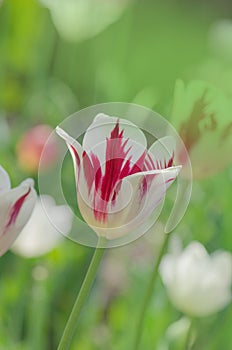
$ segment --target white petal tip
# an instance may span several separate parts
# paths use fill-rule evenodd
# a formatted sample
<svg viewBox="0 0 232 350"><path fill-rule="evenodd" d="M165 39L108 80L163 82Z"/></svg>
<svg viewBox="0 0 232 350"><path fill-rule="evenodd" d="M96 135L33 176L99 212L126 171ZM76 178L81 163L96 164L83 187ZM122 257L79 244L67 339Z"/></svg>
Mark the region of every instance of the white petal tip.
<svg viewBox="0 0 232 350"><path fill-rule="evenodd" d="M75 147L76 148L78 147L80 151L81 147L79 143L78 143L76 139L75 139L67 133L61 128L58 125L56 128L56 133L65 141L68 146L71 145Z"/></svg>
<svg viewBox="0 0 232 350"><path fill-rule="evenodd" d="M179 166L174 166L167 168L159 170L159 172L166 173L171 172L175 172L177 177L178 173L179 174L182 168L182 165L177 165Z"/></svg>
<svg viewBox="0 0 232 350"><path fill-rule="evenodd" d="M178 173L181 171L182 167L182 165L179 165L174 167Z"/></svg>
<svg viewBox="0 0 232 350"><path fill-rule="evenodd" d="M21 186L27 186L31 188L35 187L34 186L34 180L31 178L29 178L25 180L21 183Z"/></svg>
<svg viewBox="0 0 232 350"><path fill-rule="evenodd" d="M105 119L110 118L112 118L108 115L103 113L99 113L95 116L94 121L94 122L105 121Z"/></svg>
<svg viewBox="0 0 232 350"><path fill-rule="evenodd" d="M67 137L67 133L61 128L58 126L56 128L56 132L61 138L65 139Z"/></svg>

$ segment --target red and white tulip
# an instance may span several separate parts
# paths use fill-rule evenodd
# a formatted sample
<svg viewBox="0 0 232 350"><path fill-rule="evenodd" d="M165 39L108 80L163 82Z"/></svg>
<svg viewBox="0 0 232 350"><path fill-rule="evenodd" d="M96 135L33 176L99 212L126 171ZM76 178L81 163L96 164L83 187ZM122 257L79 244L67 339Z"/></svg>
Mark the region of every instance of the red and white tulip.
<svg viewBox="0 0 232 350"><path fill-rule="evenodd" d="M2 256L10 247L15 240L22 229L29 219L34 208L36 200L36 193L33 187L34 184L32 179L28 179L22 182L18 187L11 189L9 176L4 169L0 165L0 256Z"/></svg>
<svg viewBox="0 0 232 350"><path fill-rule="evenodd" d="M111 239L115 239L133 231L145 223L165 196L166 191L178 175L181 166L173 166L175 143L173 138L167 136L157 141L147 150L147 142L144 133L134 124L126 120L108 116L103 114L98 114L85 133L82 145L59 127L55 131L65 140L73 158L76 179L77 197L79 209L86 222L98 235Z"/></svg>

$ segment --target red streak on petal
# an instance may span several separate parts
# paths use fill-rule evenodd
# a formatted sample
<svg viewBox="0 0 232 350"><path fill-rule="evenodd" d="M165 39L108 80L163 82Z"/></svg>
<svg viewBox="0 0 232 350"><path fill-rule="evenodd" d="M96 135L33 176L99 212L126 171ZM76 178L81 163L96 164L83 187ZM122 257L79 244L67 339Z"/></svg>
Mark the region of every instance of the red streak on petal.
<svg viewBox="0 0 232 350"><path fill-rule="evenodd" d="M123 169L123 177L127 176L126 175L127 164L125 168L123 165L130 150L131 149L124 150L128 142L128 139L123 142L123 138L124 130L120 132L119 127L119 119L117 122L109 137L106 141L106 156L105 173L102 179L101 188L101 195L102 199L108 202L111 198L114 192L114 189L119 179L121 179L121 173Z"/></svg>
<svg viewBox="0 0 232 350"><path fill-rule="evenodd" d="M98 190L102 176L102 172L100 162L98 158L95 154L92 153L91 156L92 163L93 165L93 169L95 177L95 190Z"/></svg>
<svg viewBox="0 0 232 350"><path fill-rule="evenodd" d="M70 147L70 149L74 156L76 161L76 174L77 174L76 184L77 186L79 175L80 159L79 155L75 148L75 146L74 148L71 144Z"/></svg>
<svg viewBox="0 0 232 350"><path fill-rule="evenodd" d="M144 170L144 163L147 152L145 151L144 151L140 158L137 161L133 166L130 172L130 174L134 174L140 172Z"/></svg>
<svg viewBox="0 0 232 350"><path fill-rule="evenodd" d="M148 180L145 175L141 183L140 188L140 194L141 198L139 199L142 199L145 195L147 193L148 187Z"/></svg>
<svg viewBox="0 0 232 350"><path fill-rule="evenodd" d="M94 177L94 173L93 166L89 157L87 153L84 151L82 155L83 163L83 165L84 175L87 183L88 189L89 194L92 188Z"/></svg>
<svg viewBox="0 0 232 350"><path fill-rule="evenodd" d="M8 221L5 227L3 235L4 234L5 234L9 228L9 227L15 223L21 209L25 201L31 190L31 188L29 188L27 192L16 201L10 211L10 216Z"/></svg>
<svg viewBox="0 0 232 350"><path fill-rule="evenodd" d="M120 179L122 179L130 174L131 158L133 157L129 157L124 163L123 167L120 174Z"/></svg>
<svg viewBox="0 0 232 350"><path fill-rule="evenodd" d="M103 174L99 158L93 152L89 155L84 151L82 156L84 173L90 195L94 183L93 202L93 206L95 219L101 222L106 223L108 216L109 206L114 205L121 187L121 180L126 177L140 172L148 170L163 169L172 166L173 162L173 156L166 161L158 160L156 166L151 156L145 151L133 165L131 161L132 156L127 156L131 149L131 147L127 147L129 139L124 140L124 129L120 130L119 119L116 123L108 138L106 138L105 165L105 169ZM145 175L140 185L141 200L149 189L156 174L146 177Z"/></svg>
<svg viewBox="0 0 232 350"><path fill-rule="evenodd" d="M76 162L79 168L80 163L80 159L78 154L75 148L71 145L70 146L72 151L75 157L76 161Z"/></svg>
<svg viewBox="0 0 232 350"><path fill-rule="evenodd" d="M150 154L148 152L145 156L147 157L144 160L144 168L149 171L152 170L159 170L168 168L172 166L173 165L174 157L174 152L172 155L167 161L156 160L156 164L154 164L154 162ZM152 181L156 175L155 173L153 176L149 175L148 177L145 176L140 186L140 192L142 197L146 194L149 189L151 185ZM170 180L171 181L174 179Z"/></svg>
<svg viewBox="0 0 232 350"><path fill-rule="evenodd" d="M94 213L97 220L105 222L107 219L108 206L109 204L113 205L116 201L117 195L121 187L121 183L120 180L129 175L140 172L144 169L144 161L146 153L144 152L137 162L131 167L131 156L127 157L132 147L127 147L129 139L124 140L124 129L120 130L119 121L118 119L108 138L106 139L105 170L103 175L96 156L91 160L97 162L98 169L95 173L95 187L101 200L97 199L97 195L94 196Z"/></svg>
<svg viewBox="0 0 232 350"><path fill-rule="evenodd" d="M145 166L146 170L153 170L155 169L155 165L151 156L148 152L147 154L147 157L145 159Z"/></svg>
<svg viewBox="0 0 232 350"><path fill-rule="evenodd" d="M165 168L171 167L173 165L174 157L174 152L171 157L165 165Z"/></svg>
<svg viewBox="0 0 232 350"><path fill-rule="evenodd" d="M174 157L174 152L169 159L166 161L165 159L164 161L157 159L155 163L154 162L150 154L147 154L147 156L144 162L146 171L147 170L159 170L168 168L172 166L173 165Z"/></svg>
<svg viewBox="0 0 232 350"><path fill-rule="evenodd" d="M96 191L99 188L102 175L101 167L100 162L98 158L95 154L91 153L89 157L85 150L82 155L84 175L87 183L89 195L90 193L94 182Z"/></svg>
<svg viewBox="0 0 232 350"><path fill-rule="evenodd" d="M165 181L165 182L167 185L170 181L171 182L175 180L175 176L174 178L171 178Z"/></svg>

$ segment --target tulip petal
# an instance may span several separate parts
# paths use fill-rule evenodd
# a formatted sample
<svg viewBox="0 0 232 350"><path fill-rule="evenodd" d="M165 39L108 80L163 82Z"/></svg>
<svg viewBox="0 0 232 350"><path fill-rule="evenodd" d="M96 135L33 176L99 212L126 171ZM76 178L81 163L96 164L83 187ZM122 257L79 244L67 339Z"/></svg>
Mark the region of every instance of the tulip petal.
<svg viewBox="0 0 232 350"><path fill-rule="evenodd" d="M230 283L232 276L232 257L231 253L223 251L217 251L212 254L212 263L214 264L214 268L222 278L221 285L230 285Z"/></svg>
<svg viewBox="0 0 232 350"><path fill-rule="evenodd" d="M141 144L146 147L147 143L144 133L140 130L138 126L127 120L122 118L112 117L102 113L100 113L95 117L93 122L87 130L83 140L83 148L87 151L91 150L97 143L100 143L108 137L109 137L111 132L119 121L119 127L124 130L125 135L123 136L127 139L128 138L137 142Z"/></svg>
<svg viewBox="0 0 232 350"><path fill-rule="evenodd" d="M10 189L10 179L7 173L1 165L0 168L0 193L3 193L1 192L6 191Z"/></svg>
<svg viewBox="0 0 232 350"><path fill-rule="evenodd" d="M112 141L114 144L118 141L120 150L120 145L124 145L124 151L127 152L126 159L131 158L131 162L134 164L139 159L147 145L146 137L142 131L134 124L127 120L115 117L111 117L101 113L95 117L93 123L89 127L86 132L83 141L83 149L88 153L92 152L97 144L102 144L101 151L98 155L101 165L105 162L107 148L107 139L108 143ZM135 153L135 144L140 145Z"/></svg>
<svg viewBox="0 0 232 350"><path fill-rule="evenodd" d="M79 144L77 140L76 140L68 134L61 128L58 126L57 125L56 130L57 134L65 141L68 147L72 157L74 165L74 169L75 173L76 181L78 180L80 165L81 158L83 150L82 151L82 146Z"/></svg>
<svg viewBox="0 0 232 350"><path fill-rule="evenodd" d="M47 195L41 195L37 200L34 210L28 222L11 248L15 253L27 258L36 257L40 256L52 250L64 237L60 233L66 235L71 229L73 216L71 211L67 205L57 205L52 197Z"/></svg>
<svg viewBox="0 0 232 350"><path fill-rule="evenodd" d="M105 212L103 213L107 215L107 219L105 223L100 222L94 217L93 212L89 206L84 206L83 200L81 203L81 211L83 211L86 220L97 234L105 237L108 239L113 239L118 238L126 234L131 232L138 227L142 226L163 199L166 191L177 176L181 167L172 167L172 168L160 170L156 170L134 174L122 179L120 188L115 203L109 202Z"/></svg>
<svg viewBox="0 0 232 350"><path fill-rule="evenodd" d="M103 201L108 202L116 195L115 188L116 184L124 177L144 170L144 161L146 154L146 139L144 135L137 126L125 120L118 119L113 117L109 117L103 114L98 114L87 130L83 142L83 162L84 178L87 183L89 195L90 194L93 184L95 185L95 193L98 190ZM104 220L104 215L102 219Z"/></svg>
<svg viewBox="0 0 232 350"><path fill-rule="evenodd" d="M4 254L15 240L22 229L27 222L33 210L36 200L36 193L33 187L33 180L29 179L21 183L21 185L15 188L10 190L6 193L0 194L0 256Z"/></svg>
<svg viewBox="0 0 232 350"><path fill-rule="evenodd" d="M173 166L174 155L176 144L175 145L175 140L174 138L170 136L166 136L166 137L161 138L154 143L150 148L147 155L145 162L147 170L158 169L163 169L168 168Z"/></svg>
<svg viewBox="0 0 232 350"><path fill-rule="evenodd" d="M131 208L129 214L127 218L132 220L134 226L138 225L140 222L145 221L145 218L148 218L155 209L161 202L164 197L167 190L175 180L181 170L181 166L180 166L159 170L154 170L135 174L127 177L122 180L129 182L133 189L135 195L131 203Z"/></svg>

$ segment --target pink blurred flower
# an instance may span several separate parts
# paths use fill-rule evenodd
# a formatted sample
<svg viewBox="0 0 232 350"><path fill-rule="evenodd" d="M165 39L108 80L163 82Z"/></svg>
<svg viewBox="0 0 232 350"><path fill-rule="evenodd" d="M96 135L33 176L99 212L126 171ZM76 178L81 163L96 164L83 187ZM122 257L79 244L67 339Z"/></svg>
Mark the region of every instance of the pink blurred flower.
<svg viewBox="0 0 232 350"><path fill-rule="evenodd" d="M18 161L22 169L29 172L37 172L43 148L53 130L49 125L42 124L34 127L28 130L24 135L19 142L17 146L16 152L17 152ZM43 168L45 169L55 162L57 158L58 154L57 147L57 143L53 140L49 142L46 148L46 153L43 157Z"/></svg>
<svg viewBox="0 0 232 350"><path fill-rule="evenodd" d="M33 210L36 200L36 193L33 187L33 179L28 179L24 181L17 187L13 189L10 188L10 180L8 175L4 169L0 165L0 257L8 250L19 234L29 219Z"/></svg>
<svg viewBox="0 0 232 350"><path fill-rule="evenodd" d="M103 114L98 114L85 133L82 145L57 126L57 132L66 142L73 158L76 178L78 204L80 211L88 225L100 236L110 239L117 238L131 232L145 223L155 209L163 199L167 189L177 177L181 167L173 167L175 143L173 137L165 137L157 141L147 151L147 143L145 135L136 125L126 120L108 116Z"/></svg>

